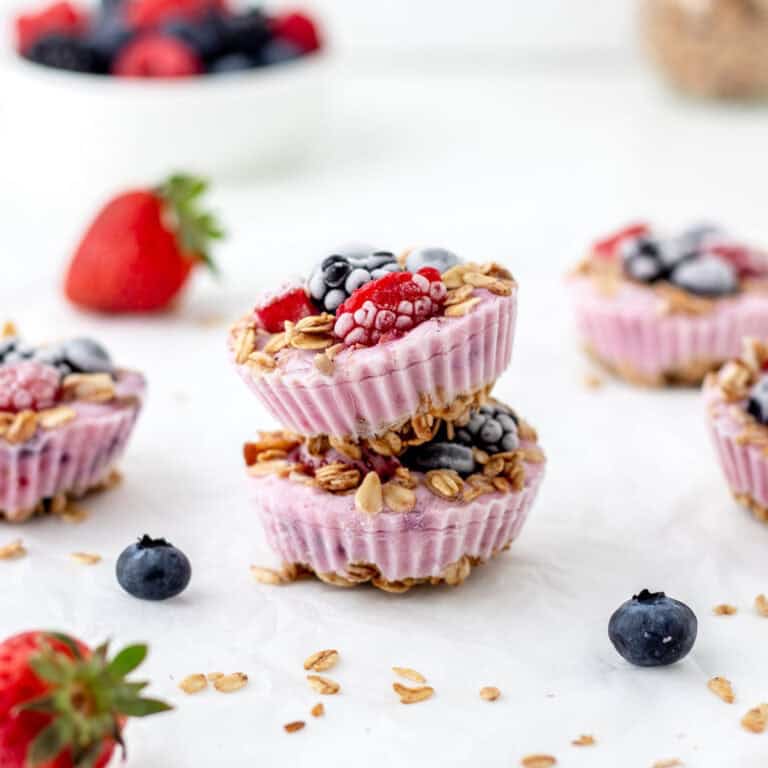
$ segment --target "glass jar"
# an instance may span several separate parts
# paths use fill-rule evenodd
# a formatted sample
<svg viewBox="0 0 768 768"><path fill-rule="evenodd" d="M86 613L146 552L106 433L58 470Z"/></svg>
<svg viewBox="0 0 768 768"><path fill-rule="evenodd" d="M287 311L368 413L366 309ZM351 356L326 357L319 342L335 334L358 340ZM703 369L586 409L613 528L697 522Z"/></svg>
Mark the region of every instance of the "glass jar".
<svg viewBox="0 0 768 768"><path fill-rule="evenodd" d="M644 35L653 59L672 84L684 91L700 96L733 99L764 98L768 96L768 0L644 0L642 20Z"/></svg>

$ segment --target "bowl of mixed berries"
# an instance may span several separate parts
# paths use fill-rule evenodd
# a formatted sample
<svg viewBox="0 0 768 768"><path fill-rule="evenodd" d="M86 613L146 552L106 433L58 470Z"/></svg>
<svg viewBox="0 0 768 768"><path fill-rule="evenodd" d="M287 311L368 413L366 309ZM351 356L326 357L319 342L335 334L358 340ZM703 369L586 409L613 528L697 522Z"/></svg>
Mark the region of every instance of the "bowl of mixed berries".
<svg viewBox="0 0 768 768"><path fill-rule="evenodd" d="M59 177L104 181L104 185L126 182L139 175L165 173L176 167L188 167L205 174L249 172L254 166L281 163L314 145L322 118L325 50L321 33L313 17L297 9L273 13L261 8L234 8L224 0L105 0L97 7L79 6L69 0L58 0L45 7L21 10L13 20L13 33L0 68L5 147L34 146L45 155L37 165L56 169Z"/></svg>

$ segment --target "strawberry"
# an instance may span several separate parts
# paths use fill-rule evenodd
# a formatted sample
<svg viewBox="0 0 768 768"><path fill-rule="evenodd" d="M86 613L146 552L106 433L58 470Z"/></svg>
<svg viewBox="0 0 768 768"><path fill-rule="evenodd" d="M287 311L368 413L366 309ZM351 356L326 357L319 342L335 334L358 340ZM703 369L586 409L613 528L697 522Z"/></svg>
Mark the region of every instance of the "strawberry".
<svg viewBox="0 0 768 768"><path fill-rule="evenodd" d="M18 15L15 20L17 49L22 54L26 53L38 40L51 34L78 35L86 29L88 21L87 14L69 2L64 0L55 3L38 12L32 12Z"/></svg>
<svg viewBox="0 0 768 768"><path fill-rule="evenodd" d="M165 78L186 77L201 74L204 68L202 60L191 46L174 36L158 33L151 33L142 36L129 43L120 51L112 65L112 74L122 77L157 78Z"/></svg>
<svg viewBox="0 0 768 768"><path fill-rule="evenodd" d="M313 20L304 13L294 11L281 13L273 19L272 26L273 33L276 38L293 43L302 53L310 53L318 50L321 46L320 36Z"/></svg>
<svg viewBox="0 0 768 768"><path fill-rule="evenodd" d="M200 210L197 204L207 185L203 180L176 174L158 188L129 191L114 198L99 212L82 239L69 266L65 280L65 292L70 301L84 308L104 312L143 312L164 309L178 295L196 264L203 262L215 270L208 251L210 241L223 236L213 216Z"/></svg>
<svg viewBox="0 0 768 768"><path fill-rule="evenodd" d="M133 28L141 29L156 28L169 21L199 21L211 11L226 11L226 0L131 0L127 3L126 14L129 25Z"/></svg>
<svg viewBox="0 0 768 768"><path fill-rule="evenodd" d="M626 226L621 230L610 235L595 243L592 248L592 252L596 257L601 259L610 260L614 258L620 245L626 240L637 238L650 232L650 226L645 223L639 222Z"/></svg>
<svg viewBox="0 0 768 768"><path fill-rule="evenodd" d="M107 659L107 643L92 650L79 640L54 632L32 631L13 636L0 643L0 767L5 768L102 768L107 765L116 745L123 746L122 731L128 716L142 717L171 709L164 702L139 696L146 683L125 681L126 676L142 663L148 650L145 645L132 645L120 651L111 661Z"/></svg>
<svg viewBox="0 0 768 768"><path fill-rule="evenodd" d="M286 321L295 322L317 313L302 284L287 284L277 291L266 293L260 297L254 311L261 327L271 333L278 333L284 330Z"/></svg>

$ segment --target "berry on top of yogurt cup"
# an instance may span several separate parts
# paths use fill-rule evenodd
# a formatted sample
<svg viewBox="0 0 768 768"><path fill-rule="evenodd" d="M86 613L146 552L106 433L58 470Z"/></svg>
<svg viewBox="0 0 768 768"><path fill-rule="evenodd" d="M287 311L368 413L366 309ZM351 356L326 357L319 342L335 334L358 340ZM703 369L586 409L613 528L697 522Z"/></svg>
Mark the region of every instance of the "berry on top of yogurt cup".
<svg viewBox="0 0 768 768"><path fill-rule="evenodd" d="M762 424L768 424L768 375L764 375L753 387L750 392L746 407L746 409L756 420Z"/></svg>
<svg viewBox="0 0 768 768"><path fill-rule="evenodd" d="M498 404L485 404L472 413L467 424L456 429L456 441L464 445L478 448L491 454L516 450L520 443L517 419L514 413L508 407Z"/></svg>
<svg viewBox="0 0 768 768"><path fill-rule="evenodd" d="M684 658L692 650L697 634L697 618L691 609L680 601L667 597L664 592L654 592L645 589L621 605L610 618L608 630L609 637L616 650L625 660L637 666L650 667L670 665Z"/></svg>
<svg viewBox="0 0 768 768"><path fill-rule="evenodd" d="M0 366L0 410L15 412L26 410L43 410L54 405L57 399L60 388L60 374L54 367L32 360L26 360L21 362L8 364Z"/></svg>

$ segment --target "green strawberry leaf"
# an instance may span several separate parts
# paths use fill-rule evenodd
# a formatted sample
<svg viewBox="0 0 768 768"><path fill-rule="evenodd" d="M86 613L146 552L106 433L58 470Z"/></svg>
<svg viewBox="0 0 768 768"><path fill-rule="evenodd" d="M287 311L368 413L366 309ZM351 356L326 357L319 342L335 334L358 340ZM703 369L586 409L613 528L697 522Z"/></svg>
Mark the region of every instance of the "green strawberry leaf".
<svg viewBox="0 0 768 768"><path fill-rule="evenodd" d="M43 764L52 760L69 744L73 734L72 725L68 718L60 717L53 721L37 735L30 745L27 754L27 762L32 767Z"/></svg>
<svg viewBox="0 0 768 768"><path fill-rule="evenodd" d="M56 657L53 653L47 652L36 655L30 658L29 663L36 675L45 681L56 684L62 684L67 678L67 670L58 661Z"/></svg>
<svg viewBox="0 0 768 768"><path fill-rule="evenodd" d="M172 710L173 707L162 701L149 698L137 698L126 695L126 696L116 695L114 702L115 708L122 714L135 717L142 717Z"/></svg>
<svg viewBox="0 0 768 768"><path fill-rule="evenodd" d="M116 677L123 678L138 667L146 658L148 650L147 646L142 644L128 646L120 651L112 660L108 666L108 671Z"/></svg>
<svg viewBox="0 0 768 768"><path fill-rule="evenodd" d="M95 741L74 759L74 768L93 768L102 752L104 744L100 741Z"/></svg>

